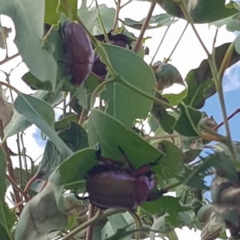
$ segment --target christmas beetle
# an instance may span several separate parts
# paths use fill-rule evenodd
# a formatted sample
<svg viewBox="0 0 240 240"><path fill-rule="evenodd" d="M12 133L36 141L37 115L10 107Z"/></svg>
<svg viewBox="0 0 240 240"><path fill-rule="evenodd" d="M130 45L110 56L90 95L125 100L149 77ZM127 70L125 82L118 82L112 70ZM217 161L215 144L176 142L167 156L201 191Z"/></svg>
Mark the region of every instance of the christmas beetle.
<svg viewBox="0 0 240 240"><path fill-rule="evenodd" d="M99 163L100 164L96 166L89 170L87 175L86 188L90 202L94 205L100 208L125 208L129 209L134 207L135 205L139 205L147 201L154 200L162 195L166 191L162 190L156 192L151 195L151 191L155 187L156 183L155 178L153 174L150 170L150 167L158 162L159 159L150 164L142 166L136 170L134 170L125 154L119 146L119 150L122 152L126 165L115 161L101 156L101 150L99 146L96 152Z"/></svg>
<svg viewBox="0 0 240 240"><path fill-rule="evenodd" d="M92 70L94 60L94 56L92 46L82 26L78 24L73 22L69 22L64 24L62 28L61 33L64 49L64 59L67 66L67 72L72 75L71 82L76 85L80 85L88 76Z"/></svg>

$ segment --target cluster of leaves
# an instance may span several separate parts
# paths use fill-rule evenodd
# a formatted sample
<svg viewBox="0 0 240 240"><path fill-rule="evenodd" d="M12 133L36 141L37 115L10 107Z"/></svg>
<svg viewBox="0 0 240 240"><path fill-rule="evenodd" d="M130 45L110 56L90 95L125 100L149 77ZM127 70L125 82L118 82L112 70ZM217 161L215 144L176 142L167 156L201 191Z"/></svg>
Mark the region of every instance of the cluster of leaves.
<svg viewBox="0 0 240 240"><path fill-rule="evenodd" d="M25 95L9 84L1 83L19 94L14 101L14 110L1 91L0 100L0 109L2 147L0 151L0 231L2 239L14 239L18 240L62 238L69 239L73 236L77 239L138 239L150 236L152 240L157 232L159 236L177 239L174 228L185 226L203 229L202 239L213 239L220 236L222 228L212 233L208 223L213 221L203 195L208 189L204 181L205 176L211 174L213 167L224 172L226 178L237 182L239 146L233 143L228 135L224 137L216 132L218 127L213 118L200 110L205 105L205 100L218 92L221 105L222 95L221 80L224 70L240 60L239 38L233 43L226 43L213 49L212 54L207 51L208 59L203 60L198 68L190 70L184 81L176 68L165 61L149 65L142 60L147 51L146 46L142 45L142 35L147 28L170 26L180 18L186 19L194 27L194 23L209 23L219 27L226 24L228 30L239 30L238 18L239 12L238 5L232 2L226 6L224 0L174 0L152 1L148 17L140 21L129 19L119 19L119 11L125 6L118 0L115 10L102 5L87 8L86 0L82 1L81 7L77 9L77 0L52 0L24 1L8 0L0 3L0 14L7 15L13 20L16 31L15 43L22 58L29 70L22 78L27 85L37 91L32 95ZM134 169L150 163L159 158L159 162L151 168L157 180L157 189L173 190L177 196L164 196L130 210L119 209L99 211L86 201L77 200L73 192L84 193L87 172L98 164L95 148L95 144L100 144L103 156L119 162L124 161L119 146L123 149ZM72 74L77 77L78 71L74 66L74 72L66 71L64 41L62 37L62 27L65 23L74 21L82 26L94 49L94 61L85 81L79 87L71 83ZM12 167L10 150L5 140L11 136L20 134L34 123L48 139L42 159L38 165L33 164L26 169ZM186 85L185 90L178 94L163 94L163 90L175 83ZM13 188L12 198L16 206L13 210L5 203L6 187L10 184ZM7 49L6 40L10 32L8 28L0 26L0 48ZM57 122L54 117L54 108L63 102L63 115ZM196 158L208 143L215 152L205 157ZM167 13L152 16L152 10L158 3ZM126 27L140 29L140 36L134 36ZM149 134L145 132L143 121L148 121L150 128ZM21 160L26 158L26 154L20 151L18 154ZM75 56L74 46L71 46L71 54ZM4 63L12 59L7 56ZM97 97L100 103L95 107ZM225 115L224 122L227 126L227 120ZM214 214L214 220L219 218ZM79 51L81 57L81 47Z"/></svg>

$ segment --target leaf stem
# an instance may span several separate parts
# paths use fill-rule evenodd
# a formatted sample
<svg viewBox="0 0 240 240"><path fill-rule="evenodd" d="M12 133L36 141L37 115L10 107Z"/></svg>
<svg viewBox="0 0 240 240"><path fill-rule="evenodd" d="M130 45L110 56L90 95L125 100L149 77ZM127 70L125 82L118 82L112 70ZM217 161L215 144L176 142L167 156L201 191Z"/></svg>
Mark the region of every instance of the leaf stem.
<svg viewBox="0 0 240 240"><path fill-rule="evenodd" d="M86 222L77 227L70 232L62 238L62 240L66 240L71 238L71 237L75 235L82 230L88 227L88 226L96 224L97 222L110 216L114 214L119 213L123 211L126 211L126 209L109 209L111 210L107 210L102 214L100 213L100 209L95 216Z"/></svg>
<svg viewBox="0 0 240 240"><path fill-rule="evenodd" d="M133 51L137 53L140 50L141 44L142 39L147 28L150 20L152 16L153 11L156 5L156 2L151 2L151 5L147 16L144 21L138 38L133 48Z"/></svg>
<svg viewBox="0 0 240 240"><path fill-rule="evenodd" d="M208 62L212 73L219 99L221 109L223 117L225 127L226 135L227 140L226 143L230 150L233 157L236 158L236 155L234 150L232 141L228 122L227 117L226 110L223 93L222 84L222 77L225 70L229 64L233 50L234 50L234 42L230 44L230 45L225 55L220 68L218 72L217 69L215 59L215 54L210 54L207 49L199 35L195 27L191 17L186 7L185 2L184 0L180 0L178 4L182 11L186 19L190 24L195 34L203 48L208 58ZM215 33L214 42L216 39L216 35Z"/></svg>
<svg viewBox="0 0 240 240"><path fill-rule="evenodd" d="M132 90L137 93L138 93L143 96L151 100L155 103L166 108L169 108L175 112L175 113L180 114L180 111L172 106L166 102L148 94L141 90L137 88L128 82L123 79L119 77L118 82Z"/></svg>
<svg viewBox="0 0 240 240"><path fill-rule="evenodd" d="M97 9L98 17L99 22L103 32L103 34L107 43L109 43L110 42L108 37L108 33L107 35L106 30L103 23L99 8L97 0L95 0L95 4Z"/></svg>

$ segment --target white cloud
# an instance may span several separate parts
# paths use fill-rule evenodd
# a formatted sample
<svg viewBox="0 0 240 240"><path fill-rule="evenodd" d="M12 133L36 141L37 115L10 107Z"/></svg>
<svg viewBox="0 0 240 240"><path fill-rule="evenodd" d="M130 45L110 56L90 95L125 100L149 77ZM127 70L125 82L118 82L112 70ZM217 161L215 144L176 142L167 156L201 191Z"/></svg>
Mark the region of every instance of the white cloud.
<svg viewBox="0 0 240 240"><path fill-rule="evenodd" d="M231 68L227 69L224 75L223 82L223 88L224 92L227 92L235 90L240 88L240 80L239 76L240 66L240 61L233 66Z"/></svg>

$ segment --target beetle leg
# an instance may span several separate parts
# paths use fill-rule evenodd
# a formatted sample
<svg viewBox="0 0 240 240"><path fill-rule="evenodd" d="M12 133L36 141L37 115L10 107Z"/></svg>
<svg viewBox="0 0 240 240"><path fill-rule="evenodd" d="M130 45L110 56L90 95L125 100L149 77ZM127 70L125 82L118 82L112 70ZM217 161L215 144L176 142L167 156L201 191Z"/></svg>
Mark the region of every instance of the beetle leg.
<svg viewBox="0 0 240 240"><path fill-rule="evenodd" d="M76 198L79 200L89 200L89 197L86 197L82 196L84 197L79 197L76 191L74 193Z"/></svg>
<svg viewBox="0 0 240 240"><path fill-rule="evenodd" d="M98 145L97 143L95 147L96 149L96 158L100 161L106 165L113 166L113 167L115 166L119 167L123 165L119 162L113 160L109 158L103 157L101 154L101 148L99 142Z"/></svg>
<svg viewBox="0 0 240 240"><path fill-rule="evenodd" d="M168 192L168 191L164 189L160 190L151 192L148 196L147 201L152 201L156 200L161 197L164 196L162 195Z"/></svg>

